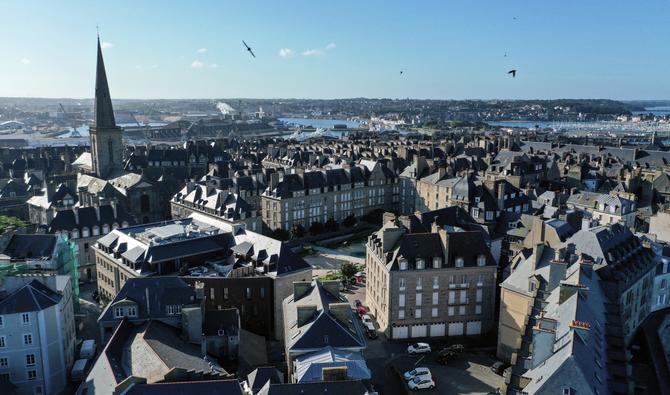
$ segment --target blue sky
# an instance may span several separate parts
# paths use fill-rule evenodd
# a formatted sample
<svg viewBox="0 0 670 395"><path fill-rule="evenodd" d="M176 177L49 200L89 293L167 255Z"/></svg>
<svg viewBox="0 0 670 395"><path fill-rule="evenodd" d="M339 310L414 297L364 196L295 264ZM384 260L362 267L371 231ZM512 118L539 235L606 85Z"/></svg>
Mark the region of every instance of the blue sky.
<svg viewBox="0 0 670 395"><path fill-rule="evenodd" d="M404 97L450 99L477 98L566 98L670 99L670 0L630 1L626 0L440 1L294 1L288 0L266 1L56 1L2 0L0 8L0 96L91 97L94 91L95 27L99 23L111 92L114 98L206 98L229 97L283 98ZM252 46L258 57L254 60L244 50L241 39ZM513 68L518 70L517 78L511 79L505 72Z"/></svg>

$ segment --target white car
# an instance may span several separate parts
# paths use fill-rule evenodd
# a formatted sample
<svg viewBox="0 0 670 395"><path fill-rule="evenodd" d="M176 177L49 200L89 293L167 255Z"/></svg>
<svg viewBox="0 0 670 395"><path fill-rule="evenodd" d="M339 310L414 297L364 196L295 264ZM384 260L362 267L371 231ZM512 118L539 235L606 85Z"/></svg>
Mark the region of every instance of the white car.
<svg viewBox="0 0 670 395"><path fill-rule="evenodd" d="M410 371L408 371L404 373L404 377L405 381L410 381L416 377L417 376L427 376L432 377L429 368L423 367L418 367Z"/></svg>
<svg viewBox="0 0 670 395"><path fill-rule="evenodd" d="M407 352L410 354L417 354L430 353L431 351L429 344L425 343L416 343L409 346L408 345Z"/></svg>
<svg viewBox="0 0 670 395"><path fill-rule="evenodd" d="M366 324L370 323L371 325L372 323L372 319L368 314L364 314L361 318L362 322Z"/></svg>
<svg viewBox="0 0 670 395"><path fill-rule="evenodd" d="M431 389L435 387L435 383L432 378L433 377L426 375L421 376L417 376L412 379L408 384L409 388L412 390L427 389Z"/></svg>

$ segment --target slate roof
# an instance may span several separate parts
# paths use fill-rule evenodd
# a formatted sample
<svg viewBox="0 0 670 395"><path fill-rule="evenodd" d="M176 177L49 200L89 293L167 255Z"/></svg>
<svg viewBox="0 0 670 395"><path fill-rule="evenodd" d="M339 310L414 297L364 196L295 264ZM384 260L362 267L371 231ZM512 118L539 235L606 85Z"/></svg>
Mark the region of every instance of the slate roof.
<svg viewBox="0 0 670 395"><path fill-rule="evenodd" d="M72 231L76 229L81 233L84 227L88 228L90 232L95 225L102 229L103 225L108 225L111 230L114 224L121 226L124 222L128 225L134 225L135 221L133 217L127 213L122 205L117 205L115 218L113 206L108 205L99 206L99 219L95 207L82 207L58 211L48 226L48 232L53 233L60 231Z"/></svg>
<svg viewBox="0 0 670 395"><path fill-rule="evenodd" d="M288 384L272 384L268 383L257 393L260 395L293 395L297 394L304 395L345 394L350 395L363 395L369 393L364 384L359 380L353 380L351 381L317 382Z"/></svg>
<svg viewBox="0 0 670 395"><path fill-rule="evenodd" d="M13 260L21 260L28 259L32 260L45 259L52 259L54 251L58 238L59 237L55 235L37 234L14 234L11 238L3 253L8 256Z"/></svg>
<svg viewBox="0 0 670 395"><path fill-rule="evenodd" d="M0 301L0 315L7 315L20 313L41 311L58 304L62 296L37 280L33 280L12 293Z"/></svg>
<svg viewBox="0 0 670 395"><path fill-rule="evenodd" d="M294 362L295 368L295 376L298 382L322 381L322 368L341 367L347 367L347 378L354 380L369 380L371 377L371 372L366 363L361 353L335 349L331 345L320 350L310 353L298 356Z"/></svg>
<svg viewBox="0 0 670 395"><path fill-rule="evenodd" d="M179 277L169 276L155 276L157 277L129 278L124 285L119 291L112 302L108 304L99 317L97 322L120 321L113 314L114 306L121 302L131 301L137 303L137 319L155 319L168 317L166 305L185 305L194 303L195 297L195 290Z"/></svg>
<svg viewBox="0 0 670 395"><path fill-rule="evenodd" d="M162 383L142 384L136 384L130 387L124 394L131 395L192 395L196 394L201 395L243 395L244 393L238 380L233 379L228 380L215 380L199 381L177 382Z"/></svg>
<svg viewBox="0 0 670 395"><path fill-rule="evenodd" d="M254 394L256 393L264 386L269 382L273 384L283 383L282 374L275 367L269 366L271 367L259 367L255 369L247 375L247 381Z"/></svg>
<svg viewBox="0 0 670 395"><path fill-rule="evenodd" d="M347 322L342 322L331 314L328 307L330 303L346 303L346 299L332 294L324 288L319 281L314 281L309 291L297 300L293 300L293 295L289 296L283 303L286 322L293 323L289 325L289 331L285 334L286 350L316 350L329 346L339 348L365 348L366 342L360 327L351 310L348 311L349 315ZM303 305L313 305L317 307L314 317L300 326L297 322L297 307Z"/></svg>
<svg viewBox="0 0 670 395"><path fill-rule="evenodd" d="M94 124L96 128L115 128L116 126L110 93L108 85L104 63L100 41L98 37L97 56L96 81L95 88L94 113Z"/></svg>

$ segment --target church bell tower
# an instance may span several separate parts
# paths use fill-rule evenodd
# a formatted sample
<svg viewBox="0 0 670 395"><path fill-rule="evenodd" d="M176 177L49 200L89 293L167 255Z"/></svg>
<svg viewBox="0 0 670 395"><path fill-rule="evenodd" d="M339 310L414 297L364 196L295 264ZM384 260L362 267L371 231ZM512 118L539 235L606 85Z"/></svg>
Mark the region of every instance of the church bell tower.
<svg viewBox="0 0 670 395"><path fill-rule="evenodd" d="M92 170L98 177L104 179L118 175L123 169L123 148L122 137L123 133L122 129L116 126L110 93L109 90L99 36L98 38L97 47L97 61L95 95L94 112L94 120L93 125L89 127L90 135L91 152L92 162Z"/></svg>

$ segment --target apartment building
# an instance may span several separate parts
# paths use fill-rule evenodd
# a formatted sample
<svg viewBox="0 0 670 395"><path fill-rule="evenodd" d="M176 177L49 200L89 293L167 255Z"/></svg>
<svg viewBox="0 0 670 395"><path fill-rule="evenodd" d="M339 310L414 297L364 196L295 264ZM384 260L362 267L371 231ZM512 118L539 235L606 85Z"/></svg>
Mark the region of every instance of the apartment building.
<svg viewBox="0 0 670 395"><path fill-rule="evenodd" d="M398 176L382 162L362 161L356 166L306 171L297 168L293 174L283 173L271 173L268 187L261 197L261 205L264 224L271 230L281 229L289 230L298 225L308 228L314 223L325 223L331 218L339 222L350 216L360 218L372 211L377 210L391 211L398 208L399 200Z"/></svg>
<svg viewBox="0 0 670 395"><path fill-rule="evenodd" d="M281 338L283 330L281 303L292 291L292 282L312 278L311 266L293 252L282 242L245 229L241 226L233 226L213 217L194 212L187 218L114 230L100 239L94 247L98 272L98 287L101 298L105 301L113 301L128 279L158 276L180 276L193 287L197 281L203 283L204 291L208 297L204 307L208 310L218 310L234 307L240 309L240 319L243 328L261 335Z"/></svg>
<svg viewBox="0 0 670 395"><path fill-rule="evenodd" d="M608 313L617 316L620 321L612 330L620 331L617 335L624 339L624 343L628 344L639 325L651 310L651 298L655 272L658 262L653 252L642 244L640 239L619 223L609 226L600 226L585 228L575 233L563 242L548 247L543 239L538 240L530 253L522 251L510 262L511 274L501 284L501 294L498 345L497 356L503 360L514 360L522 345L526 325L536 306L543 303L547 295L558 286L565 275L566 269L582 256L592 262L605 296L608 300Z"/></svg>
<svg viewBox="0 0 670 395"><path fill-rule="evenodd" d="M366 250L366 302L383 332L391 339L475 335L485 334L495 329L495 303L497 266L485 239L484 233L479 230L466 230L450 226L441 227L435 221L428 231L425 226L411 225L417 219L401 218L386 222L380 230L369 237Z"/></svg>
<svg viewBox="0 0 670 395"><path fill-rule="evenodd" d="M468 211L479 223L493 225L503 212L523 213L529 211L530 205L529 199L521 190L505 180L490 181L471 172L464 175L455 177L448 177L444 168L440 168L437 172L416 181L415 209L419 211L426 211L435 210L457 205Z"/></svg>
<svg viewBox="0 0 670 395"><path fill-rule="evenodd" d="M232 225L240 224L244 224L248 230L261 232L262 226L262 219L255 207L246 202L242 197L227 190L222 189L204 184L190 182L174 195L170 201L172 218L181 218L188 217L191 213L196 212L215 217Z"/></svg>
<svg viewBox="0 0 670 395"><path fill-rule="evenodd" d="M329 381L327 377L337 369L350 380L370 379L370 373L361 354L367 344L358 320L355 316L348 301L339 291L340 282L336 280L328 281L298 281L293 283L293 293L283 301L282 310L284 317L284 342L289 381L294 383L306 381Z"/></svg>
<svg viewBox="0 0 670 395"><path fill-rule="evenodd" d="M68 383L69 370L75 359L75 330L72 286L70 277L65 275L45 274L6 276L0 285L0 386L14 386L18 394L53 394L62 392Z"/></svg>

